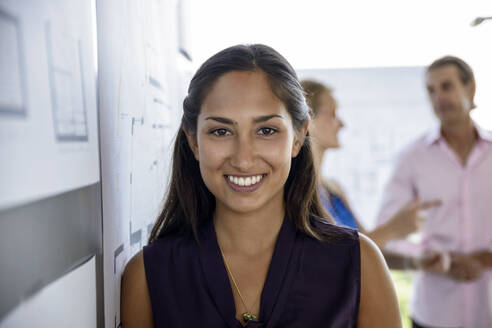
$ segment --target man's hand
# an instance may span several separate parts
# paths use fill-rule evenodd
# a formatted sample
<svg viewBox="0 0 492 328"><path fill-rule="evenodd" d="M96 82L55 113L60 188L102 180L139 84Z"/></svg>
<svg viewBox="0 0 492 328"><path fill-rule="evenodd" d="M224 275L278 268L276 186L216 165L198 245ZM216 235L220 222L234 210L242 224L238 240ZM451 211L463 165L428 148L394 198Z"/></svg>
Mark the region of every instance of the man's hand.
<svg viewBox="0 0 492 328"><path fill-rule="evenodd" d="M392 235L393 239L400 239L404 238L408 235L419 230L423 219L419 214L419 211L438 206L440 206L442 202L439 200L435 200L431 201L421 202L418 199L411 202L405 206L400 209L391 219L387 224L388 231L390 231Z"/></svg>
<svg viewBox="0 0 492 328"><path fill-rule="evenodd" d="M483 267L479 260L472 255L466 255L458 253L451 253L451 266L447 276L457 281L473 281L480 278L483 271Z"/></svg>
<svg viewBox="0 0 492 328"><path fill-rule="evenodd" d="M488 250L479 250L481 251L477 251L471 254L471 257L479 262L485 268L492 268L492 251Z"/></svg>
<svg viewBox="0 0 492 328"><path fill-rule="evenodd" d="M445 274L449 271L450 267L450 255L447 253L438 252L434 251L426 251L423 256L416 260L416 266L420 269L430 272L438 274Z"/></svg>

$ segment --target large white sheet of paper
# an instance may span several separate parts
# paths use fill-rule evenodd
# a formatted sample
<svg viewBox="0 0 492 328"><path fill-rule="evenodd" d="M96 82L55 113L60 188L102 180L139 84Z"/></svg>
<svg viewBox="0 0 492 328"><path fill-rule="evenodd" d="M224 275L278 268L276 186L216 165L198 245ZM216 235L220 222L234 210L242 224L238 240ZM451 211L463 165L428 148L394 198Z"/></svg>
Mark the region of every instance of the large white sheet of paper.
<svg viewBox="0 0 492 328"><path fill-rule="evenodd" d="M64 327L77 328L95 328L97 324L96 289L96 273L95 256L80 266L44 288L36 294L22 303L4 317L0 323L0 328L29 328L33 327L42 328Z"/></svg>
<svg viewBox="0 0 492 328"><path fill-rule="evenodd" d="M116 327L120 326L120 293L121 275L128 260L146 244L151 229L161 207L167 185L172 141L178 126L180 114L177 93L181 90L176 61L178 55L176 1L166 0L114 0L98 2L98 31L100 114L100 126L103 206L105 327Z"/></svg>
<svg viewBox="0 0 492 328"><path fill-rule="evenodd" d="M96 84L93 31L93 1L63 0L44 1L4 0L0 2L0 37L2 45L0 58L0 210L95 183L99 180L99 169Z"/></svg>

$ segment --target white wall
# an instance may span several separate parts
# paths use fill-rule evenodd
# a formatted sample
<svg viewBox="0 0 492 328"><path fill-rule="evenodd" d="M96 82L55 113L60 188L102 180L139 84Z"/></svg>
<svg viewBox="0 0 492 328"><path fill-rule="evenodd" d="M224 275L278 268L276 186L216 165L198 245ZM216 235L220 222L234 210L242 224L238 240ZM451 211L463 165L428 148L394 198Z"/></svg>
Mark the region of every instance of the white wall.
<svg viewBox="0 0 492 328"><path fill-rule="evenodd" d="M29 328L33 327L46 328L60 327L83 328L87 328L96 327L97 319L96 294L96 275L95 256L83 264L47 286L17 307L0 321L0 328Z"/></svg>
<svg viewBox="0 0 492 328"><path fill-rule="evenodd" d="M416 0L412 1L394 0L352 0L348 1L290 0L253 0L247 1L209 0L205 1L193 1L191 8L191 38L197 65L222 48L240 43L264 43L273 47L286 57L295 69L320 69L337 68L427 66L436 58L449 54L461 57L467 61L475 71L477 83L476 109L474 115L480 124L492 130L492 77L492 66L489 61L492 56L492 19L474 28L469 25L477 16L492 16L492 2L485 0Z"/></svg>

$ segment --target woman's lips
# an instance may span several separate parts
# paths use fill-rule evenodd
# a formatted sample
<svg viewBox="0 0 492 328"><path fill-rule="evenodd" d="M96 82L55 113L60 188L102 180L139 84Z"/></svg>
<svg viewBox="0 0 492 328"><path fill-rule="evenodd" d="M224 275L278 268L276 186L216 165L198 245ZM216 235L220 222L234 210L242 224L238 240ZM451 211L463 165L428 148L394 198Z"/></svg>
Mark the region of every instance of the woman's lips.
<svg viewBox="0 0 492 328"><path fill-rule="evenodd" d="M258 189L262 184L264 180L267 175L265 174L257 174L259 175L242 176L226 175L224 176L228 184L234 191L241 192L252 192Z"/></svg>

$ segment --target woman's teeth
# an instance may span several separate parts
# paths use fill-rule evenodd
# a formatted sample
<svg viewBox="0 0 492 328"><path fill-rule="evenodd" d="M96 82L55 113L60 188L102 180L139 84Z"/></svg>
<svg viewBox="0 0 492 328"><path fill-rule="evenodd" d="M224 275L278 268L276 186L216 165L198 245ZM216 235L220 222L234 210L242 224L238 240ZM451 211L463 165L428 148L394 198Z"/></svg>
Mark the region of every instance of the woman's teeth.
<svg viewBox="0 0 492 328"><path fill-rule="evenodd" d="M242 186L250 186L258 183L259 182L260 182L263 177L263 175L259 175L247 177L237 177L229 175L228 177L229 181L237 185Z"/></svg>

